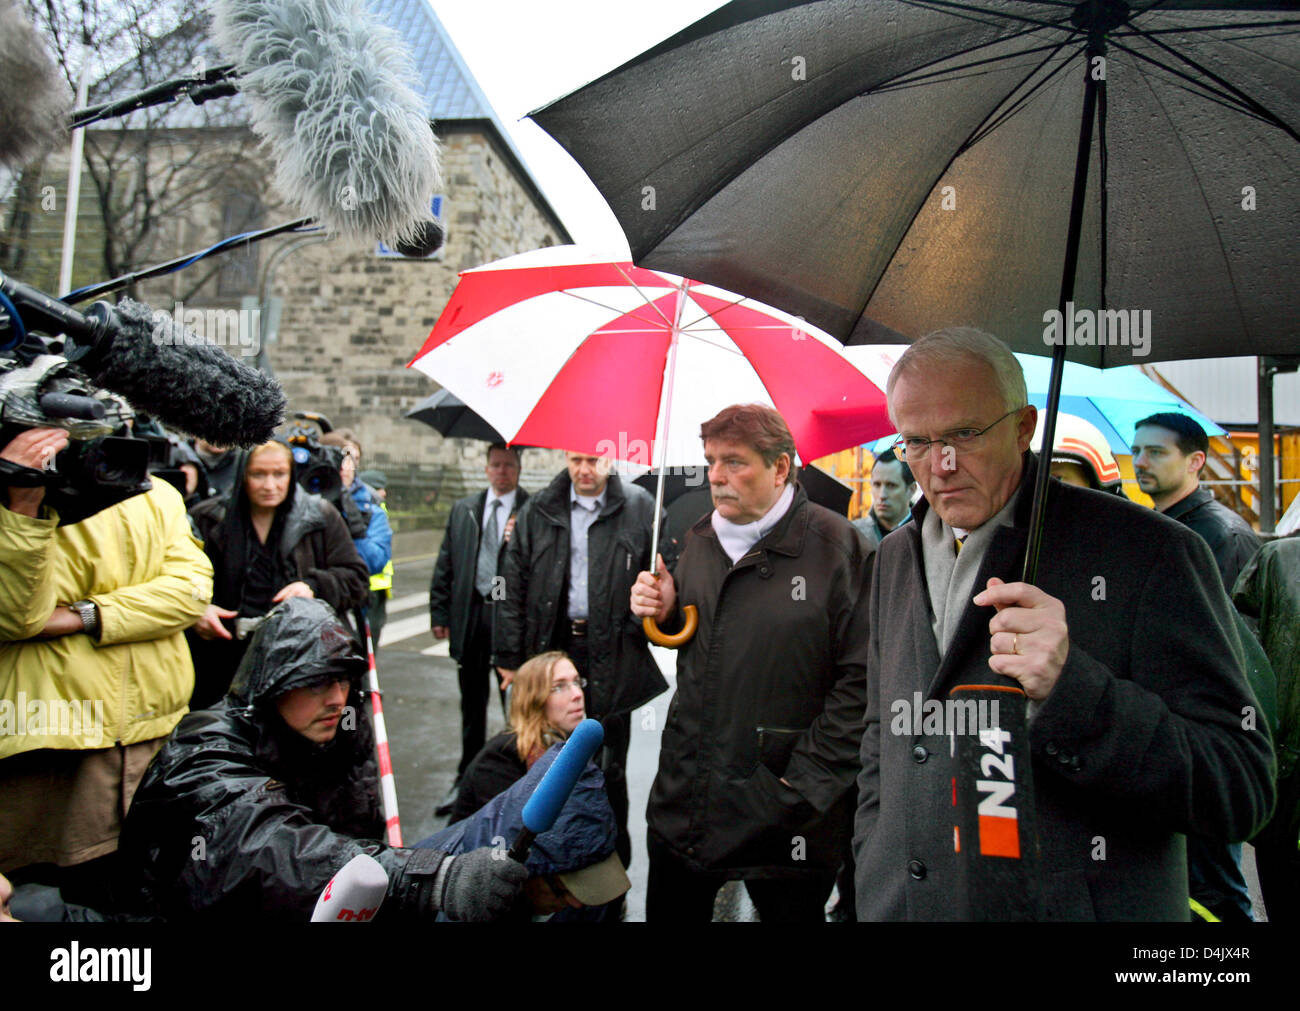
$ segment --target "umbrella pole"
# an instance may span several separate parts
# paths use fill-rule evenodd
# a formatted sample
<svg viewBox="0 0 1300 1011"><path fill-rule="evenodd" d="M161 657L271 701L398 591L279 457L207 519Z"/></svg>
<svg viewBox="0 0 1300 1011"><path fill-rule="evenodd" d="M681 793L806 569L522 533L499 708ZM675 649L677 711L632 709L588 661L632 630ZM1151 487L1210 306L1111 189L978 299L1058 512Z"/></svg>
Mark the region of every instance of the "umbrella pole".
<svg viewBox="0 0 1300 1011"><path fill-rule="evenodd" d="M1097 99L1098 83L1091 71L1093 59L1103 53L1102 34L1094 28L1084 57L1085 87L1065 256L1058 309L1063 320L1067 304L1073 297L1081 234L1088 169ZM1052 450L1059 407L1066 351L1063 338L1053 351L1042 439L1043 450L1035 482L1027 546L1022 579L1029 584L1035 583L1042 538Z"/></svg>
<svg viewBox="0 0 1300 1011"><path fill-rule="evenodd" d="M1015 680L1001 674L994 685L975 689L1001 699L1003 721L995 738L967 734L954 737L958 772L953 781L955 805L960 799L964 834L959 824L954 838L965 879L970 918L979 921L1004 920L1032 921L1042 917L1041 852L1038 837L1032 762L1027 723L1027 697ZM1094 22L1086 52L1084 105L1080 130L1059 307L1062 314L1073 295L1098 85L1090 73L1093 57L1101 52L1101 35ZM1037 472L1023 576L1024 582L1035 582L1043 529L1051 459L1065 360L1065 344L1054 347L1043 436L1044 455ZM1005 756L1011 795L1004 805L1009 811L1010 839L999 844L997 837L985 838L984 817L974 818L981 781L986 779L985 763L996 741L996 753ZM1094 2L1090 13L1096 18L1098 5Z"/></svg>
<svg viewBox="0 0 1300 1011"><path fill-rule="evenodd" d="M655 579L659 579L657 565L666 473L667 436L670 428L673 391L681 320L685 304L687 281L683 279L680 285L668 354L667 378L664 398L660 413L659 437L656 455L658 471L652 529L650 563ZM677 648L689 641L696 629L698 617L697 607L688 605L683 609L684 627L678 634L670 635L660 631L654 617L643 618L643 630L649 640L656 645Z"/></svg>
<svg viewBox="0 0 1300 1011"><path fill-rule="evenodd" d="M667 447L667 438L670 427L677 352L679 343L681 319L685 302L685 279L680 284L671 335L665 390L660 412L656 465L658 469L650 564L657 578L656 561L658 554L660 531L659 517L662 513L666 474L665 468Z"/></svg>

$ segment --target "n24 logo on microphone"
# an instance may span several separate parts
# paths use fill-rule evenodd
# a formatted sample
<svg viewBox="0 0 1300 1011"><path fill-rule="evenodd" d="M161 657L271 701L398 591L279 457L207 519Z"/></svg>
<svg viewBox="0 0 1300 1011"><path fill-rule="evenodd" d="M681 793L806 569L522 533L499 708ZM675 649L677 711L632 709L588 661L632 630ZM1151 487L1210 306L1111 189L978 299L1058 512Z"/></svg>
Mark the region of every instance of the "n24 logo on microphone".
<svg viewBox="0 0 1300 1011"><path fill-rule="evenodd" d="M378 906L370 908L365 908L354 910L343 906L338 909L334 919L339 921L350 922L359 922L370 921L376 914ZM331 879L319 900L323 903L328 903L333 897L333 890L336 879Z"/></svg>
<svg viewBox="0 0 1300 1011"><path fill-rule="evenodd" d="M1012 741L1011 733L996 727L978 732L980 744L985 751L979 757L980 774L984 777L975 782L976 791L981 795L977 809L980 852L985 855L1020 858L1018 814L1016 807L1016 785L1014 757L1010 752L1004 753L1004 747Z"/></svg>

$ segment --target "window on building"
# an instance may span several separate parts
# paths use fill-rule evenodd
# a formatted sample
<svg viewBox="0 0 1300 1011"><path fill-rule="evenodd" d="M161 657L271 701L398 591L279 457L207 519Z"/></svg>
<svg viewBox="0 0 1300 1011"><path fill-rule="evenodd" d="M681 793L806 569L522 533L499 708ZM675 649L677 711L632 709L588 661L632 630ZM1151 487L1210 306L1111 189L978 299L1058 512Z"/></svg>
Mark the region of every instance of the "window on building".
<svg viewBox="0 0 1300 1011"><path fill-rule="evenodd" d="M221 254L222 263L218 276L218 295L246 295L256 293L259 256L259 245L255 243L239 246ZM221 238L259 229L262 225L263 208L259 198L254 192L227 192L221 203Z"/></svg>

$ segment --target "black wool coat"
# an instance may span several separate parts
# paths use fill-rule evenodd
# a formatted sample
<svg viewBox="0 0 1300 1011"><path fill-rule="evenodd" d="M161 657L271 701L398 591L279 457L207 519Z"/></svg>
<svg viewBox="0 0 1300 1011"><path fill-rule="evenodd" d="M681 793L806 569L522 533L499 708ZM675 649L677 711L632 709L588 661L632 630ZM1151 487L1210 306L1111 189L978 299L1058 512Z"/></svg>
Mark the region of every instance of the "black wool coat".
<svg viewBox="0 0 1300 1011"><path fill-rule="evenodd" d="M1064 603L1070 638L1067 661L1053 690L1032 718L1029 729L1046 918L1065 920L1187 920L1188 882L1184 833L1220 840L1246 840L1267 819L1273 802L1273 750L1265 718L1244 729L1243 711L1257 705L1246 681L1242 646L1214 560L1202 539L1175 521L1116 496L1055 482L1050 487L1037 585ZM891 733L891 704L898 699L943 699L955 684L988 683L992 609L968 604L946 656L939 657L922 563L921 534L929 506L922 500L909 523L881 543L871 595L871 643L855 837L857 911L861 920L939 920L968 918L953 841L953 774L948 737ZM1000 528L984 556L975 584L977 593L993 575L1009 582L1020 580L1036 460L1028 454L1013 526Z"/></svg>
<svg viewBox="0 0 1300 1011"><path fill-rule="evenodd" d="M662 735L659 766L646 810L649 831L689 867L748 879L834 873L848 830L865 700L867 598L874 548L845 518L809 501L798 487L788 513L734 566L720 545L708 514L690 529L674 576L679 607L693 603L699 610L698 632L678 653L678 682Z"/></svg>
<svg viewBox="0 0 1300 1011"><path fill-rule="evenodd" d="M473 598L476 593L477 561L483 526L483 515L488 493L486 489L457 501L452 507L431 580L430 595L431 626L441 626L450 628L449 654L458 661L463 658L467 643L474 630L470 626ZM516 516L528 498L528 492L518 487L511 516ZM500 574L506 545L504 540L499 547L497 570Z"/></svg>

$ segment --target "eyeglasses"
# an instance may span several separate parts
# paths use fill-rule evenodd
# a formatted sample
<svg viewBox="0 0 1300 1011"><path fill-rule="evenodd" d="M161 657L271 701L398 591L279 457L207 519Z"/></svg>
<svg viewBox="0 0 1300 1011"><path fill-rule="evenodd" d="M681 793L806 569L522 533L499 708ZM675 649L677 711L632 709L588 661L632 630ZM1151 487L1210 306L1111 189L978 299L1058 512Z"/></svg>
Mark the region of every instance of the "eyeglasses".
<svg viewBox="0 0 1300 1011"><path fill-rule="evenodd" d="M951 448L958 454L970 451L976 447L981 437L1005 419L1025 409L1023 405L1008 412L983 429L974 429L968 428L951 431L936 439L928 439L917 436L899 437L890 447L897 453L902 452L909 463L916 463L924 460L933 444L940 443Z"/></svg>
<svg viewBox="0 0 1300 1011"><path fill-rule="evenodd" d="M587 679L580 677L574 680L569 679L557 681L550 687L550 694L571 693L575 687L580 690L587 686Z"/></svg>

